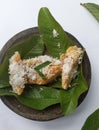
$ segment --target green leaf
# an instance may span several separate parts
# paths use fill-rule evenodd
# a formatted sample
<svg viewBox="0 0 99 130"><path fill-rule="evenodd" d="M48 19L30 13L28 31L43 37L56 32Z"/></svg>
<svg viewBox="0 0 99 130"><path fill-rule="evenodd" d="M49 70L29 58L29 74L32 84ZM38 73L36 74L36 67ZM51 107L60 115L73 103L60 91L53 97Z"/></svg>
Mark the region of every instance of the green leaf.
<svg viewBox="0 0 99 130"><path fill-rule="evenodd" d="M15 96L19 102L25 105L34 109L40 110L44 110L43 109L54 104L60 103L60 91L56 89L49 87L42 86L36 85L30 86L32 85L27 85L22 95L20 96L19 96L13 92L10 86L4 88L0 88L0 96Z"/></svg>
<svg viewBox="0 0 99 130"><path fill-rule="evenodd" d="M84 6L87 10L88 8L88 10L95 18L99 23L99 5L98 5L94 3L85 3L80 5Z"/></svg>
<svg viewBox="0 0 99 130"><path fill-rule="evenodd" d="M17 98L17 94L15 94L12 90L10 86L6 86L5 88L0 88L0 96L16 96Z"/></svg>
<svg viewBox="0 0 99 130"><path fill-rule="evenodd" d="M50 55L54 57L58 57L59 58L61 53L65 53L67 48L71 45L73 45L72 41L70 40L68 36L64 31L62 27L60 25L54 18L51 14L49 10L47 9L49 8L44 7L40 9L38 17L38 25L39 31L41 35L41 37L43 40Z"/></svg>
<svg viewBox="0 0 99 130"><path fill-rule="evenodd" d="M60 92L56 89L49 87L47 87L35 85L36 86L28 86L28 87L21 96L18 97L19 102L20 102L25 105L38 110L43 110L45 108L54 104L56 104L60 102L60 97L59 99L60 95Z"/></svg>
<svg viewBox="0 0 99 130"><path fill-rule="evenodd" d="M53 82L48 84L49 88L51 86L53 88L58 88L62 89L62 85L61 76L60 76L56 78Z"/></svg>
<svg viewBox="0 0 99 130"><path fill-rule="evenodd" d="M29 58L40 55L42 55L42 54L44 50L44 46L42 42L42 41L39 36L31 36L21 42L17 43L17 44L12 46L7 52L4 59L2 64L0 66L0 88L2 88L8 86L9 86L9 77L8 70L9 62L9 58L16 52L14 51L19 51L20 54L22 59Z"/></svg>
<svg viewBox="0 0 99 130"><path fill-rule="evenodd" d="M61 104L62 110L65 115L69 114L74 111L78 104L78 100L80 95L88 89L87 86L87 85L82 72L82 68L80 67L79 66L80 70L79 71L80 73L75 82L77 82L76 86L72 87L71 89L66 91L62 90L60 92L61 100Z"/></svg>
<svg viewBox="0 0 99 130"><path fill-rule="evenodd" d="M46 78L40 70L41 69L46 66L50 64L52 62L49 61L47 61L39 65L34 68L42 79L46 80Z"/></svg>
<svg viewBox="0 0 99 130"><path fill-rule="evenodd" d="M98 109L90 115L85 122L81 130L98 130L99 128L99 109Z"/></svg>

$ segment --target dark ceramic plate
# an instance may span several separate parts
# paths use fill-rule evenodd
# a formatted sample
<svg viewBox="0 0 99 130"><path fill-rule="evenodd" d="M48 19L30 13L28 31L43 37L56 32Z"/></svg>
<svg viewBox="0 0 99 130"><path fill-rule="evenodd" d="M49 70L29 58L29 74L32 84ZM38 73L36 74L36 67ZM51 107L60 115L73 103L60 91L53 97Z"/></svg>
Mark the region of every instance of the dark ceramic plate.
<svg viewBox="0 0 99 130"><path fill-rule="evenodd" d="M50 120L61 117L62 116L63 116L61 109L59 104L51 106L41 111L39 110L32 109L28 107L23 105L18 102L16 98L11 96L4 96L2 97L1 98L1 99L5 105L7 105L11 110L20 115L26 118L34 120L45 121ZM9 40L2 49L0 53L0 64L1 64L3 59L4 59L5 54L9 48L13 45L18 43L20 40L20 42L27 39L29 36L34 35L39 35L38 29L36 26L35 28L31 28L21 32L16 35ZM82 64L83 64L83 73L88 85L88 87L90 86L91 76L91 68L89 59L87 54L85 53ZM67 33L70 38L74 43L75 44L78 46L82 47L82 46L79 42L75 37L68 33ZM80 96L78 103L79 106L82 101L83 101L86 96L88 91L84 93Z"/></svg>

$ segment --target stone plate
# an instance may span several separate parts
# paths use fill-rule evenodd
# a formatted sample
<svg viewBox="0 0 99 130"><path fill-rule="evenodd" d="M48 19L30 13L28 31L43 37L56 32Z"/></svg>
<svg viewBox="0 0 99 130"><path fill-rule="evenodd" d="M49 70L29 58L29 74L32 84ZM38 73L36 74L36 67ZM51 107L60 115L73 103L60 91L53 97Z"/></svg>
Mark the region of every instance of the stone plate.
<svg viewBox="0 0 99 130"><path fill-rule="evenodd" d="M63 116L62 111L59 104L53 105L43 110L37 110L33 109L21 104L22 103L18 102L16 98L12 96L2 96L1 99L6 106L19 115L20 115L26 118L34 120L42 121L46 121L58 118L62 116ZM5 54L9 48L13 45L18 43L20 40L20 42L26 40L29 36L34 35L39 35L38 28L36 27L32 28L31 28L23 31L19 33L14 36L5 44L0 53L0 64L1 64L4 58ZM83 66L83 73L88 85L88 90L89 90L91 79L91 68L89 59L87 53L85 52L82 64ZM76 38L69 33L67 33L70 38L74 43L75 44L80 47L82 47L82 46ZM81 95L78 101L78 105L80 105L82 101L83 101L86 96L88 91L87 91Z"/></svg>

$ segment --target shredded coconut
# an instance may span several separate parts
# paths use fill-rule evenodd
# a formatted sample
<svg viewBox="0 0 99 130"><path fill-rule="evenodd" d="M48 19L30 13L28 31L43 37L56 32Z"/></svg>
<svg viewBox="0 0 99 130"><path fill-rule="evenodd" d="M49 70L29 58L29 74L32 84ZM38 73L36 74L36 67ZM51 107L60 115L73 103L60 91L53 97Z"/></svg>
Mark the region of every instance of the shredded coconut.
<svg viewBox="0 0 99 130"><path fill-rule="evenodd" d="M41 64L42 64L47 61L48 61L52 62L39 70L40 71L41 71L44 76L47 77L48 80L56 78L55 76L57 76L61 71L65 74L65 78L63 79L69 78L69 75L71 79L70 80L74 78L78 75L77 68L78 68L78 64L80 64L82 60L83 54L83 49L82 51L79 47L77 51L76 48L72 49L73 48L69 48L64 56L66 56L64 60L63 58L63 61L60 61L59 59L51 57L52 56L44 55L40 56L29 59L21 60L21 58L19 52L15 52L15 53L9 60L9 83L10 83L12 87L14 92L18 93L20 95L22 93L23 89L25 86L25 84L30 83L34 84L39 83L37 84L42 84L43 81L42 80L40 76L35 69L35 67ZM54 28L53 30L53 37L57 37L59 35L57 31ZM60 43L57 43L57 45L60 49ZM76 64L77 62L77 66ZM47 81L46 83L48 83Z"/></svg>
<svg viewBox="0 0 99 130"><path fill-rule="evenodd" d="M57 46L60 48L60 43L58 42Z"/></svg>
<svg viewBox="0 0 99 130"><path fill-rule="evenodd" d="M24 66L20 63L22 62L16 63L18 62L12 62L12 64L10 60L11 65L10 63L9 67L9 71L10 77L9 76L10 80L10 84L13 86L17 86L15 85L22 87L24 87L25 82L26 82L24 78L25 73L26 74L24 70Z"/></svg>
<svg viewBox="0 0 99 130"><path fill-rule="evenodd" d="M37 73L35 71L33 66L27 66L26 64L25 68L26 74L29 79L34 80L37 78Z"/></svg>
<svg viewBox="0 0 99 130"><path fill-rule="evenodd" d="M25 70L28 78L32 80L33 80L37 79L38 75L38 74L35 70L34 68L39 65L47 61L48 61L52 62L48 65L44 67L40 70L44 75L46 75L50 74L50 70L51 72L50 67L51 66L60 65L61 63L61 61L55 58L51 57L47 55L42 55L44 56L40 56L26 60L24 60L22 61L27 63L26 67L25 65ZM31 62L31 64L27 64L30 63Z"/></svg>
<svg viewBox="0 0 99 130"><path fill-rule="evenodd" d="M69 74L71 70L73 64L73 60L72 57L69 57L65 59L64 62L63 67L63 71L65 74Z"/></svg>
<svg viewBox="0 0 99 130"><path fill-rule="evenodd" d="M81 64L82 62L83 56L81 55L78 59L78 64Z"/></svg>
<svg viewBox="0 0 99 130"><path fill-rule="evenodd" d="M54 38L58 36L59 34L54 28L52 34L53 32L53 36Z"/></svg>
<svg viewBox="0 0 99 130"><path fill-rule="evenodd" d="M64 64L63 67L63 71L66 75L67 74L70 72L71 68L69 64Z"/></svg>

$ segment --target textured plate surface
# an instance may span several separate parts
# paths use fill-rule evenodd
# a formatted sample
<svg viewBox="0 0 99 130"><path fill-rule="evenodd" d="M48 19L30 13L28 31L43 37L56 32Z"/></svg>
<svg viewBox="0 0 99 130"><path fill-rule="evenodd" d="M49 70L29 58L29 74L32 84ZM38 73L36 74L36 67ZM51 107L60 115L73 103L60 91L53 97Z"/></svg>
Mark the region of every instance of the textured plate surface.
<svg viewBox="0 0 99 130"><path fill-rule="evenodd" d="M51 120L63 116L61 109L59 104L51 106L41 111L33 109L32 109L21 104L17 100L17 99L11 96L5 96L1 97L1 99L5 105L9 107L11 110L20 115L26 118L34 120L43 121ZM29 37L29 36L34 35L39 35L38 28L36 27L32 28L31 28L23 31L12 37L5 45L2 49L0 53L0 64L1 64L6 52L7 52L7 51L12 45L16 44L20 41L23 41ZM88 87L90 87L91 77L91 68L89 59L87 53L85 53L84 56L82 64L83 64L83 73L88 85ZM68 35L70 38L74 43L75 44L80 47L82 47L82 46L79 42L75 37L68 33ZM82 101L83 101L86 96L88 91L84 93L80 96L78 103L79 106Z"/></svg>

